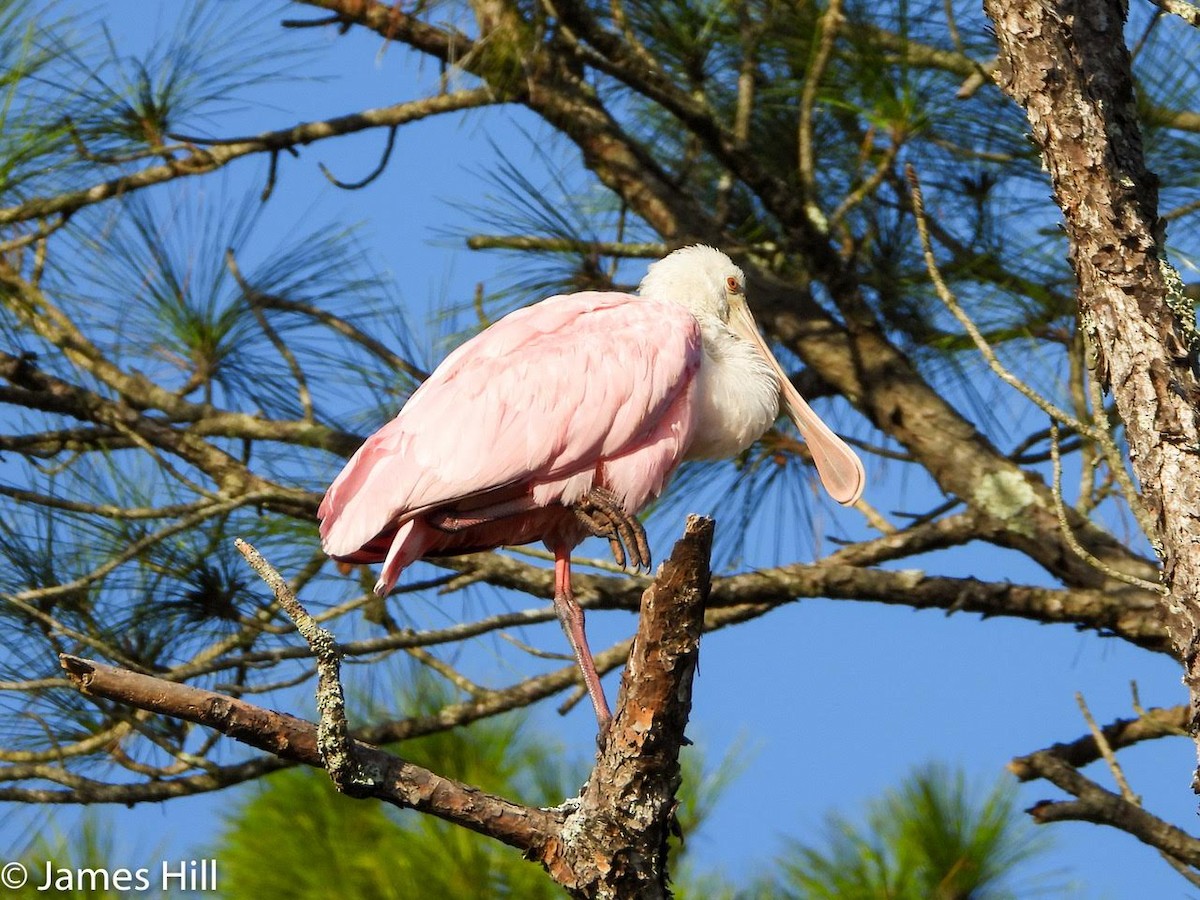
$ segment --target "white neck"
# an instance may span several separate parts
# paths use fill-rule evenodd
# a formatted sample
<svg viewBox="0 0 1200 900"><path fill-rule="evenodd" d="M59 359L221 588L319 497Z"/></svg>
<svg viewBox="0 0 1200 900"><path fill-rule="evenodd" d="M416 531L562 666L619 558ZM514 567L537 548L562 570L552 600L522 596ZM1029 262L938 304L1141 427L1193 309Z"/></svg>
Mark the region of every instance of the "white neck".
<svg viewBox="0 0 1200 900"><path fill-rule="evenodd" d="M727 458L741 452L761 436L778 418L780 389L775 372L752 344L734 333L716 318L700 318L703 346L697 388L697 424L694 438L687 454L688 459Z"/></svg>

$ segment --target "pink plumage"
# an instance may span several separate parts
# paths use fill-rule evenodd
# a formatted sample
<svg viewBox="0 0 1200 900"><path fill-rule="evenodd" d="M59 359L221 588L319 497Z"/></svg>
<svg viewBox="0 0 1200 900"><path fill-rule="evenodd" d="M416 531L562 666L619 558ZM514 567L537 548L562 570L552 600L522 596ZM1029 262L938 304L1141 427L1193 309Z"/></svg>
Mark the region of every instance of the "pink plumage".
<svg viewBox="0 0 1200 900"><path fill-rule="evenodd" d="M450 354L393 419L365 442L328 490L318 512L323 547L333 558L353 562L379 562L393 556L380 578L379 592L388 591L406 564L427 555L457 553L535 541L576 544L586 533L568 506L596 485L610 489L631 514L660 493L689 446L694 426L692 395L701 354L697 320L681 305L618 293L587 292L548 299L506 316ZM431 517L469 518L478 510L518 508L524 502L530 507L507 516L484 515L481 523L447 532L428 524Z"/></svg>

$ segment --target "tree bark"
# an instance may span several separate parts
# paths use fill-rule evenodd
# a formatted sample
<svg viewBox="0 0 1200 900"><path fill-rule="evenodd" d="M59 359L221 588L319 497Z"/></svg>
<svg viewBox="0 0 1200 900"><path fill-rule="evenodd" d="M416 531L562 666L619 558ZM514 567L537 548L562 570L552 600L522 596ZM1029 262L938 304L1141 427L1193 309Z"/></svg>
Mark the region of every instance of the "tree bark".
<svg viewBox="0 0 1200 900"><path fill-rule="evenodd" d="M1175 653L1183 664L1191 701L1190 732L1200 739L1200 540L1200 393L1195 366L1196 330L1191 304L1181 296L1179 279L1164 258L1162 223L1157 216L1157 179L1146 167L1136 112L1130 57L1123 36L1126 6L1118 0L984 0L1000 45L998 84L1024 108L1051 177L1055 198L1063 213L1077 280L1081 322L1092 341L1101 382L1112 392L1126 431L1134 471L1140 482L1142 498L1157 526L1150 538L1164 564L1163 578L1168 591L1161 607Z"/></svg>
<svg viewBox="0 0 1200 900"><path fill-rule="evenodd" d="M692 515L682 538L642 599L640 625L621 684L615 716L577 810L567 819L559 840L551 842L543 860L549 872L576 897L603 900L656 900L669 897L668 838L674 822L675 796L681 782L679 750L687 742L684 732L690 713L693 677L698 666L698 650L710 580L709 562L713 532L713 520Z"/></svg>

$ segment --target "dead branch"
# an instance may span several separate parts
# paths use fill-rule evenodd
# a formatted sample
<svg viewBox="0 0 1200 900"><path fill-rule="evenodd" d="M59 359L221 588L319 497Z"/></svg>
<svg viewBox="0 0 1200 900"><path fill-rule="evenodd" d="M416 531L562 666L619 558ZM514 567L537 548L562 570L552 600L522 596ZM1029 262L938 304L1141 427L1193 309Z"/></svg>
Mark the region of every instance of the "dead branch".
<svg viewBox="0 0 1200 900"><path fill-rule="evenodd" d="M238 741L286 760L320 768L324 766L317 740L317 728L313 723L216 693L65 654L60 657L61 664L81 692L216 729ZM517 804L438 775L370 745L354 741L355 754L375 775L371 784L363 788L366 796L431 814L526 851L542 846L556 827L555 814Z"/></svg>
<svg viewBox="0 0 1200 900"><path fill-rule="evenodd" d="M1151 709L1136 718L1116 720L1100 730L1109 745L1114 751L1145 741L1186 734L1188 710L1186 706ZM1040 777L1038 770L1028 761L1039 754L1048 754L1075 768L1080 768L1101 758L1101 751L1093 736L1089 734L1068 743L1059 743L1029 756L1015 758L1009 764L1009 768L1019 780L1028 781Z"/></svg>
<svg viewBox="0 0 1200 900"><path fill-rule="evenodd" d="M234 543L250 565L272 590L279 605L283 608L307 643L316 661L318 677L317 704L320 716L317 734L317 745L323 764L339 791L355 796L364 795L371 782L350 738L340 671L342 652L333 635L317 623L300 602L284 579L253 546L238 538Z"/></svg>
<svg viewBox="0 0 1200 900"><path fill-rule="evenodd" d="M1050 750L1043 750L1014 761L1009 768L1023 772L1017 776L1027 780L1024 776L1045 778L1077 799L1066 801L1042 800L1027 811L1040 825L1057 821L1084 821L1110 826L1126 832L1141 841L1190 866L1200 867L1200 840L1090 780Z"/></svg>
<svg viewBox="0 0 1200 900"><path fill-rule="evenodd" d="M1096 726L1081 697L1077 695L1091 733L1069 743L1061 743L1011 761L1008 768L1021 781L1046 779L1077 799L1071 800L1042 800L1027 811L1040 825L1058 821L1086 821L1118 828L1157 849L1168 863L1190 881L1196 883L1200 866L1200 840L1141 808L1139 799L1125 782L1115 759L1115 750L1148 740L1169 736L1187 735L1190 712L1189 706L1152 709L1133 719L1118 720L1102 728ZM1121 788L1120 795L1106 790L1080 773L1078 769L1102 758L1107 761Z"/></svg>
<svg viewBox="0 0 1200 900"><path fill-rule="evenodd" d="M709 560L713 531L712 519L690 516L684 535L642 598L640 627L619 689L617 711L579 805L564 823L561 839L549 845L543 862L556 880L577 896L668 897L666 863L668 838L681 778L678 759L688 720L705 604L709 590Z"/></svg>

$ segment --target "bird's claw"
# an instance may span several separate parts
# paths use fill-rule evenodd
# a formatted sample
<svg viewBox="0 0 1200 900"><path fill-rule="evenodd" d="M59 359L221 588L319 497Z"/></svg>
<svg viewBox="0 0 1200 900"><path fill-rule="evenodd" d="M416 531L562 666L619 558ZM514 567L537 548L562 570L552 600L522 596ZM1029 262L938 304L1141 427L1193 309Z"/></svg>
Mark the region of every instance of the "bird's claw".
<svg viewBox="0 0 1200 900"><path fill-rule="evenodd" d="M609 540L611 550L614 560L619 567L624 568L626 564L626 555L623 546L618 538L610 537Z"/></svg>
<svg viewBox="0 0 1200 900"><path fill-rule="evenodd" d="M623 508L615 494L606 488L593 488L573 505L575 514L593 536L608 538L615 562L623 569L629 561L636 571L644 568L648 573L652 567L649 546L644 529L636 516L629 513Z"/></svg>

